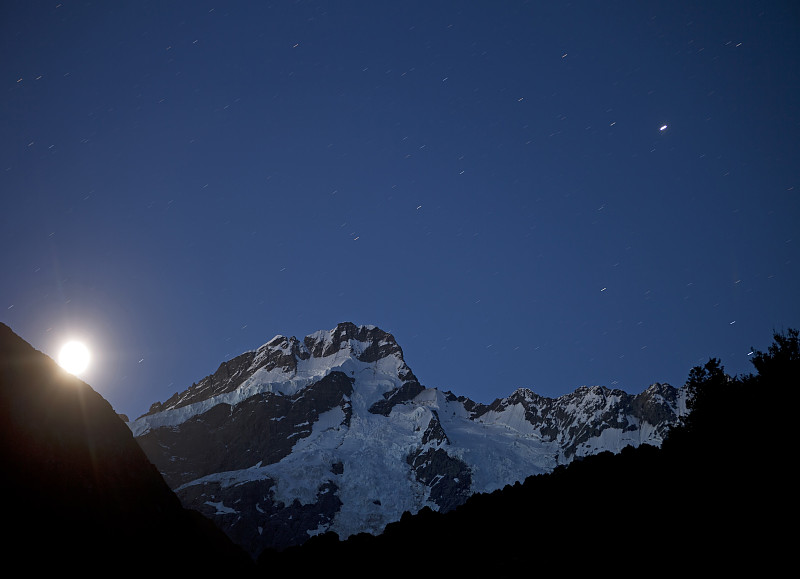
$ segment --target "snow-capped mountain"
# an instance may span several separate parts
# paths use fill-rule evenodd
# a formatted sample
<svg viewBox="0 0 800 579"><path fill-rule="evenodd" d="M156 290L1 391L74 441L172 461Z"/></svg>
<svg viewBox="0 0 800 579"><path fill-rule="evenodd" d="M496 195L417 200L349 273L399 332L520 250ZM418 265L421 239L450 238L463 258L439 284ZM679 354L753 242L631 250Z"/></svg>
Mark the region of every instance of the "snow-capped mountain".
<svg viewBox="0 0 800 579"><path fill-rule="evenodd" d="M451 510L475 492L489 492L587 455L645 444L659 446L668 428L685 412L685 391L656 383L637 396L601 387L584 387L556 399L544 398L524 388L487 406L421 384L404 361L402 351L392 335L376 327L341 323L333 330L316 332L301 340L277 336L259 348L222 364L216 372L163 403L154 403L148 413L128 424L141 447L185 505L209 517L255 557L266 547L279 549L302 543L312 535L334 530L341 538L363 532L377 534L407 511L414 514L426 506L439 511Z"/></svg>

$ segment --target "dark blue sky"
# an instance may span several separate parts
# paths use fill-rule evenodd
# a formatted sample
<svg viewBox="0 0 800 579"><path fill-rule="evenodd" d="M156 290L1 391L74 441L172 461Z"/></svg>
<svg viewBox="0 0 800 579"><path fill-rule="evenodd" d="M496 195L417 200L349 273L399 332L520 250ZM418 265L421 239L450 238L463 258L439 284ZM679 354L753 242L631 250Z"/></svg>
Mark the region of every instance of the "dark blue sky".
<svg viewBox="0 0 800 579"><path fill-rule="evenodd" d="M730 373L750 372L750 346L766 350L774 330L800 326L800 148L799 9L794 2L272 2L42 2L4 1L0 10L1 321L53 358L66 337L78 334L91 345L96 361L84 378L117 409L134 417L215 370L219 363L282 334L301 337L344 321L376 325L394 334L421 382L487 403L524 385L545 396L558 396L588 383L638 392L656 380L682 385L691 367L718 356Z"/></svg>

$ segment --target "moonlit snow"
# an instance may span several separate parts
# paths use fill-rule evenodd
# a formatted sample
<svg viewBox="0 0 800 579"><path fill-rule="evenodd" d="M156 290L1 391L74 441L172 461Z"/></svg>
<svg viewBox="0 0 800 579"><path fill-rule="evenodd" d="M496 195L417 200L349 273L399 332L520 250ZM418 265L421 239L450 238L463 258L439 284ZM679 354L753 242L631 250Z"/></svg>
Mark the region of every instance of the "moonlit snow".
<svg viewBox="0 0 800 579"><path fill-rule="evenodd" d="M435 510L439 507L429 500L430 488L416 479L405 458L422 447L422 436L432 419L437 417L450 443L434 440L425 443L469 464L472 478L471 492L489 492L536 474L546 473L568 460L563 454L563 440L546 440L525 418L525 408L519 403L484 413L478 420L472 419L463 402L435 388L426 388L410 401L395 405L388 416L369 412L369 408L387 393L403 385L400 375L409 369L398 352L368 363L356 358L368 345L351 339L332 355L298 360L296 371L258 369L234 391L203 401L143 417L129 424L136 437L158 427L174 426L223 402L233 406L258 393L267 392L291 396L335 370L355 379L351 399L352 415L348 426L340 405L322 413L313 425L311 434L297 440L290 454L274 464L257 463L246 469L212 474L183 484L178 490L200 483L217 482L223 487L269 478L276 482L273 499L290 505L296 499L302 504L316 503L321 486L329 482L335 483L342 505L330 527L320 528L310 534L334 531L342 538L364 531L380 533L386 524L398 520L405 511L415 513L427 505ZM577 449L577 455L588 455L606 449L615 451L645 442L660 444L659 436L650 425L644 424L629 432L609 427ZM277 337L258 349L252 368L272 349L278 349L284 342ZM213 504L218 513L236 511L236 504ZM332 472L331 464L339 462L344 466L339 473ZM583 407L568 408L569 413L584 413ZM518 390L522 396L535 396L528 390ZM314 335L315 339L328 340L328 334ZM591 388L581 400L592 400Z"/></svg>

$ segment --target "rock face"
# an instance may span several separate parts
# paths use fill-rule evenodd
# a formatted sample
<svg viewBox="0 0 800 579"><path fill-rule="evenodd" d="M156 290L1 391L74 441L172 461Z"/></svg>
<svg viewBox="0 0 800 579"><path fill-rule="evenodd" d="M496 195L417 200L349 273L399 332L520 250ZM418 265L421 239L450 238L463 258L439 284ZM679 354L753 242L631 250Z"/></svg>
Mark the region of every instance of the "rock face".
<svg viewBox="0 0 800 579"><path fill-rule="evenodd" d="M195 571L227 568L245 571L253 566L247 555L206 519L183 508L178 499L136 443L130 431L104 399L83 382L58 367L55 362L32 347L0 323L0 462L3 474L0 486L4 500L4 520L8 531L3 544L8 556L40 571L61 571L72 568L95 574L139 562L162 572Z"/></svg>
<svg viewBox="0 0 800 579"><path fill-rule="evenodd" d="M173 488L211 474L248 468L259 462L266 464L278 462L290 453L296 441L311 434L313 425L321 414L335 408L341 408L343 412L342 425L348 425L350 409L348 399L353 390L353 379L340 372L332 372L293 395L286 396L270 392L256 394L236 404L221 403L173 428L152 430L139 437L138 442L155 464L159 465L166 480Z"/></svg>
<svg viewBox="0 0 800 579"><path fill-rule="evenodd" d="M358 362L373 363L390 356L397 355L402 359L402 352L392 336L373 326L358 327L351 323L341 323L333 332L318 332L305 338L302 343L293 337L277 336L256 350L248 352L220 365L216 372L193 385L183 393L177 393L164 403L154 403L145 416L179 408L235 391L256 374L274 374L278 375L297 374L298 364L311 358L324 359L348 350ZM399 377L404 381L417 382L409 368L399 369Z"/></svg>
<svg viewBox="0 0 800 579"><path fill-rule="evenodd" d="M619 390L612 390L601 386L581 387L571 393L555 399L542 397L527 389L519 389L507 398L497 400L490 405L473 405L472 417L476 420L489 421L502 420L517 413L524 415L524 421L539 435L544 442L557 443L560 450L560 462L565 463L576 457L591 455L607 449L604 445L612 441L603 441L606 436L618 437L622 440L656 443L663 439L676 417L676 413L683 404L681 391L668 385L655 383L641 394L633 396Z"/></svg>
<svg viewBox="0 0 800 579"><path fill-rule="evenodd" d="M375 327L344 323L331 330L317 332L301 340L277 336L259 348L220 365L219 370L163 403L155 403L147 414L128 424L140 445L184 504L212 518L232 539L255 557L265 548L279 549L303 543L311 536L333 530L342 538L362 532L377 534L405 512L416 513L426 506L437 511L450 511L476 492L489 492L587 455L643 444L660 445L667 428L685 411L684 391L657 383L638 396L600 387L584 387L557 399L543 398L524 388L487 405L421 385L404 361L402 351L393 336Z"/></svg>

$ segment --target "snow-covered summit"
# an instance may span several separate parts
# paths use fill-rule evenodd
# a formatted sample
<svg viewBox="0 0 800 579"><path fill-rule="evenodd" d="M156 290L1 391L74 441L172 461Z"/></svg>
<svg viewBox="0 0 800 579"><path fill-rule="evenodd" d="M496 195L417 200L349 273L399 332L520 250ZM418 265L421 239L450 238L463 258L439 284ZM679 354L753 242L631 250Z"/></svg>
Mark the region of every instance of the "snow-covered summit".
<svg viewBox="0 0 800 579"><path fill-rule="evenodd" d="M402 351L392 335L375 327L343 323L330 330L315 332L302 340L278 335L260 347L220 365L217 371L129 424L140 445L187 507L203 512L255 556L266 547L280 548L301 543L313 534L334 530L342 538L361 532L380 533L387 524L427 506L440 511L453 509L475 492L489 492L589 454L643 444L659 445L670 425L686 410L682 390L656 383L637 396L599 386L583 387L558 398L545 398L524 387L487 405L421 385L404 361Z"/></svg>
<svg viewBox="0 0 800 579"><path fill-rule="evenodd" d="M402 350L392 335L374 326L358 326L346 321L327 331L319 331L307 336L301 341L296 338L277 335L260 347L221 364L214 374L207 376L184 391L175 394L166 401L152 404L149 412L128 424L136 437L153 428L177 425L222 403L235 404L261 392L273 392L290 395L334 371L343 371L351 373L364 371L369 364L375 373L385 374L384 384L388 389L406 382L416 382L416 378L403 360Z"/></svg>

